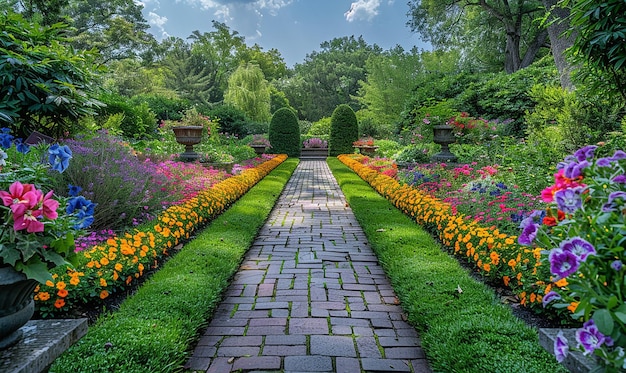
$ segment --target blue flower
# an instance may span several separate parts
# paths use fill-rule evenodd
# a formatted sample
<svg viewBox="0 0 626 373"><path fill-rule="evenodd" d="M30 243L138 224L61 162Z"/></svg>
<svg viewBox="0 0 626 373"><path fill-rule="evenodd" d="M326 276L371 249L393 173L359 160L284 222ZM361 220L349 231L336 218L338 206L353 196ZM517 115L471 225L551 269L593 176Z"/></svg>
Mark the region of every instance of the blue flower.
<svg viewBox="0 0 626 373"><path fill-rule="evenodd" d="M15 138L14 143L16 146L17 151L23 154L27 154L30 150L30 146L22 141L22 139L16 139Z"/></svg>
<svg viewBox="0 0 626 373"><path fill-rule="evenodd" d="M611 266L611 268L618 272L622 269L623 265L623 264L620 260L616 260L612 262L610 266Z"/></svg>
<svg viewBox="0 0 626 373"><path fill-rule="evenodd" d="M76 218L76 222L74 226L75 229L83 229L87 227L93 223L94 219L93 215L96 204L87 199L82 196L77 196L69 199L66 209L66 213L70 214L74 214Z"/></svg>
<svg viewBox="0 0 626 373"><path fill-rule="evenodd" d="M82 189L80 186L69 184L68 187L69 190L68 193L69 196L72 197L78 196Z"/></svg>
<svg viewBox="0 0 626 373"><path fill-rule="evenodd" d="M5 149L7 149L11 147L14 136L10 135L10 134L4 131L4 127L2 132L1 134L0 132L0 146Z"/></svg>
<svg viewBox="0 0 626 373"><path fill-rule="evenodd" d="M49 155L49 162L52 166L53 169L61 173L65 171L69 165L69 161L72 157L72 153L70 149L67 145L62 145L55 144L50 147L48 151Z"/></svg>
<svg viewBox="0 0 626 373"><path fill-rule="evenodd" d="M503 183L503 182L499 182L494 185L497 187L497 188L506 190L507 188L506 184Z"/></svg>

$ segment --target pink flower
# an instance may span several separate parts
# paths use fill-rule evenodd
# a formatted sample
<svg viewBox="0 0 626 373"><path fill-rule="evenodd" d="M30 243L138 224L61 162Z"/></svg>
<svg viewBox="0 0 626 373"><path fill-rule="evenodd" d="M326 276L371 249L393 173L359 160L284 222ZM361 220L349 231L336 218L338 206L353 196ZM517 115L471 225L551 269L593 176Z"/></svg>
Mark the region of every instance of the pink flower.
<svg viewBox="0 0 626 373"><path fill-rule="evenodd" d="M23 203L27 203L28 199L24 197L24 195L34 190L34 185L30 184L22 184L18 180L9 186L9 192L4 191L0 191L0 196L5 206L11 206Z"/></svg>
<svg viewBox="0 0 626 373"><path fill-rule="evenodd" d="M52 199L53 191L49 191L45 196L41 195L41 199L40 197L39 202L42 212L45 217L52 220L58 217L57 211L56 211L59 206L58 201Z"/></svg>

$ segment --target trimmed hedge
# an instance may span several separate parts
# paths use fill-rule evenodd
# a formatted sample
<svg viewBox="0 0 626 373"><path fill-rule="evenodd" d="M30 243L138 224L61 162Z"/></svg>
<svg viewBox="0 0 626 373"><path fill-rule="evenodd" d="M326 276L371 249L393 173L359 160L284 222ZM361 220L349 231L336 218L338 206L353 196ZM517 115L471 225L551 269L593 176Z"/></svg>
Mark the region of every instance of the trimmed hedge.
<svg viewBox="0 0 626 373"><path fill-rule="evenodd" d="M353 143L358 140L358 122L355 114L352 108L345 104L341 104L334 111L331 118L331 124L329 146L329 154L332 156L348 153L353 153Z"/></svg>
<svg viewBox="0 0 626 373"><path fill-rule="evenodd" d="M286 154L290 157L299 157L301 149L300 138L300 132L298 120L293 110L286 108L281 108L275 112L271 120L269 128L269 138L272 148L272 153Z"/></svg>

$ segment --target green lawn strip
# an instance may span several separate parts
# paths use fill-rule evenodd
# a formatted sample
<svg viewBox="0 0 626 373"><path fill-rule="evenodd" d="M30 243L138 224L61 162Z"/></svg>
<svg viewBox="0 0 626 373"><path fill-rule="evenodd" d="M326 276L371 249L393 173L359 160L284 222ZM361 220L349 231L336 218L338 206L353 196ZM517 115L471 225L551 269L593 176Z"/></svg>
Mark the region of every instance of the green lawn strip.
<svg viewBox="0 0 626 373"><path fill-rule="evenodd" d="M457 261L442 250L440 244L427 232L382 197L357 175L335 158L329 158L328 162L352 209L392 283L410 322L419 331L423 346L433 370L447 372L560 372L566 371L538 344L538 333L513 315L508 307L499 303L492 289L474 279Z"/></svg>
<svg viewBox="0 0 626 373"><path fill-rule="evenodd" d="M298 159L288 159L268 175L202 231L140 287L138 291L123 302L118 311L102 316L89 330L87 334L56 361L49 372L125 372L164 372L181 371L194 342L207 324L232 276L237 269L259 230L265 222L278 197L298 163Z"/></svg>

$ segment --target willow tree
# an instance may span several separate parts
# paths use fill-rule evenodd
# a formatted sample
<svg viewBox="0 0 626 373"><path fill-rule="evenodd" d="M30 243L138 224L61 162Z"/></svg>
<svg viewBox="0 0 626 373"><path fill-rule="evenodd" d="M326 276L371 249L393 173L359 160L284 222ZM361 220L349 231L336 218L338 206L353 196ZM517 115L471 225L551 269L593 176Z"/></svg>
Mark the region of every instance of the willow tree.
<svg viewBox="0 0 626 373"><path fill-rule="evenodd" d="M265 123L269 122L271 118L270 107L270 87L262 71L258 65L254 63L248 63L238 67L228 79L228 87L225 93L224 100L225 104L230 104L244 111L248 117L254 121Z"/></svg>

